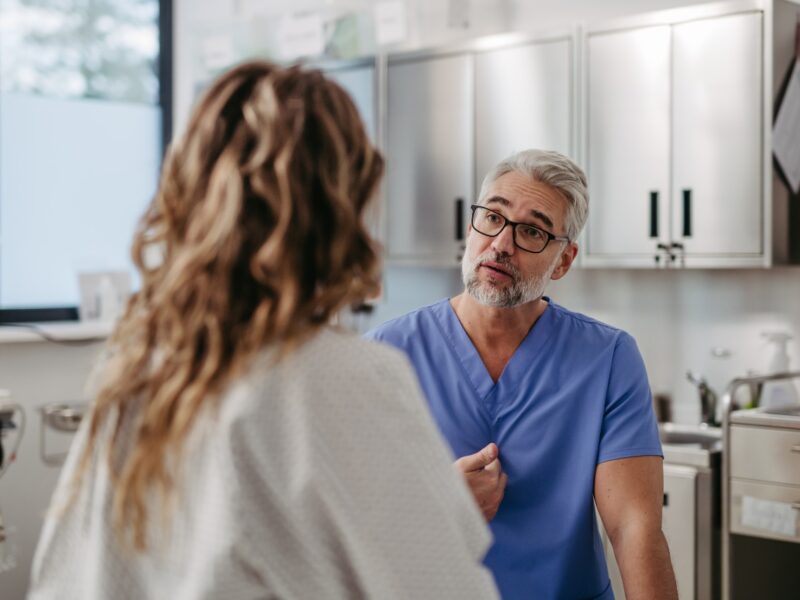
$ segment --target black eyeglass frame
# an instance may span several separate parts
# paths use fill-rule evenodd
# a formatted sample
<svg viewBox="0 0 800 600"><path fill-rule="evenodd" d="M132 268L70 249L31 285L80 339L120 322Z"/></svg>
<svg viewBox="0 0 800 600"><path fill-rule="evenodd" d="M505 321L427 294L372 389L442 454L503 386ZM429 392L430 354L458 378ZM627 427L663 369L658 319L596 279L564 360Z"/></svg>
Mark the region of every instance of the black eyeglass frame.
<svg viewBox="0 0 800 600"><path fill-rule="evenodd" d="M557 236L550 232L537 226L528 223L512 221L500 213L482 205L474 204L470 206L472 211L471 222L473 228L479 233L488 237L498 237L508 225L512 225L512 239L515 246L521 250L531 253L537 254L543 252L552 240L559 241L571 242L570 238L563 236ZM516 227L520 225L532 228L543 233L548 238L541 250L536 251L525 248L519 245L516 240ZM474 223L475 215L478 208L488 211L504 220L503 225L497 233L493 234L488 234L481 231Z"/></svg>

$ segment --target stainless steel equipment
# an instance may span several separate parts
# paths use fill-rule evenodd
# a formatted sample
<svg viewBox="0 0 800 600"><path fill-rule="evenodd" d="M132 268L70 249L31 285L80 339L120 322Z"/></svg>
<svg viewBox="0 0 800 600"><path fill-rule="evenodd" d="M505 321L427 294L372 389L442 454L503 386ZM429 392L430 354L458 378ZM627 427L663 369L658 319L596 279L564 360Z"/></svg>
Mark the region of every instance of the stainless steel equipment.
<svg viewBox="0 0 800 600"><path fill-rule="evenodd" d="M0 390L0 478L6 472L15 459L25 428L25 414L23 408L18 404L5 400L8 396L7 392ZM14 445L9 448L5 444L5 438L9 437L13 431L15 435Z"/></svg>
<svg viewBox="0 0 800 600"><path fill-rule="evenodd" d="M14 461L25 429L25 412L21 406L8 400L9 396L8 392L0 389L0 477L2 477ZM11 529L6 527L0 506L0 573L16 567L16 551L9 539L9 533ZM8 446L4 445L13 431L15 438L13 445Z"/></svg>
<svg viewBox="0 0 800 600"><path fill-rule="evenodd" d="M739 387L759 385L767 382L800 378L800 371L740 378L731 381L722 400L722 431L726 451L723 456L722 551L722 600L757 597L766 599L796 597L800 584L800 573L796 568L800 561L800 514L793 514L800 511L800 410L766 411L758 408L733 412L733 399Z"/></svg>
<svg viewBox="0 0 800 600"><path fill-rule="evenodd" d="M46 439L46 432L48 428L65 433L74 433L79 427L87 407L85 403L56 403L47 405L41 408L42 426L40 430L40 455L43 463L53 466L60 466L66 457L66 453L61 452L55 453L48 450Z"/></svg>

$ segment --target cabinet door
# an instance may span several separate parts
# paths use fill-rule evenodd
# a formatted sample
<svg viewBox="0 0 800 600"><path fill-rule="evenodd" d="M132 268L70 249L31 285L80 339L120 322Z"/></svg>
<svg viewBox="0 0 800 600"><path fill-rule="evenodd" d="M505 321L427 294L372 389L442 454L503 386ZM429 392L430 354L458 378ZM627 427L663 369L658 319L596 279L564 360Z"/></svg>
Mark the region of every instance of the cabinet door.
<svg viewBox="0 0 800 600"><path fill-rule="evenodd" d="M390 258L417 262L455 264L465 225L466 209L472 198L473 164L473 64L470 55L458 55L392 62L388 66L387 190L388 250Z"/></svg>
<svg viewBox="0 0 800 600"><path fill-rule="evenodd" d="M674 138L673 153L674 175L672 222L673 240L683 242L687 255L714 255L759 254L763 251L762 172L762 13L745 13L676 25L673 32L674 84L673 116Z"/></svg>
<svg viewBox="0 0 800 600"><path fill-rule="evenodd" d="M479 192L483 178L498 162L514 152L531 148L554 150L569 156L572 150L572 41L564 39L483 52L475 56L475 151L476 179L475 192Z"/></svg>
<svg viewBox="0 0 800 600"><path fill-rule="evenodd" d="M688 467L664 464L664 499L662 528L669 547L678 589L678 597L684 600L691 600L695 599L696 559L696 470Z"/></svg>
<svg viewBox="0 0 800 600"><path fill-rule="evenodd" d="M670 26L654 26L638 29L590 34L587 41L588 62L587 85L587 172L590 194L588 229L586 237L586 257L632 257L652 261L658 241L668 239L669 192L670 122Z"/></svg>

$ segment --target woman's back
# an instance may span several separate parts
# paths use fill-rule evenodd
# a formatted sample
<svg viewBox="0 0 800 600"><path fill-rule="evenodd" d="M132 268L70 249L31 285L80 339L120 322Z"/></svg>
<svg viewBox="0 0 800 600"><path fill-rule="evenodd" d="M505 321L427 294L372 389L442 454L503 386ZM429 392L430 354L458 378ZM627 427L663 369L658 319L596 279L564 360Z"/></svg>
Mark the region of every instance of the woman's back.
<svg viewBox="0 0 800 600"><path fill-rule="evenodd" d="M34 565L31 599L156 598L492 598L495 593L491 576L479 563L489 544L488 532L433 423L404 357L392 350L327 327L277 364L270 350L259 355L247 372L231 383L220 396L218 406L200 415L182 453L175 488L175 504L161 510L149 496L148 552L135 552L122 543L111 519L112 488L105 454L94 454L76 498L61 516L48 518ZM55 501L64 500L87 434L84 426L65 468Z"/></svg>

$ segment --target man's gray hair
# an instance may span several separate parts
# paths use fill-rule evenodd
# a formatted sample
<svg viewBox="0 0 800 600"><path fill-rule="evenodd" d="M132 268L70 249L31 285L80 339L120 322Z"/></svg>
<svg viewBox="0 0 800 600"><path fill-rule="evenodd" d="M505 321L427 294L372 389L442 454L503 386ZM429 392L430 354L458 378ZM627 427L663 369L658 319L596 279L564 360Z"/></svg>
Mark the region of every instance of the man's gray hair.
<svg viewBox="0 0 800 600"><path fill-rule="evenodd" d="M479 198L479 203L483 202L491 184L502 176L510 172L517 172L554 188L569 202L566 218L566 234L572 242L578 237L586 222L588 215L588 192L586 175L576 163L567 157L554 151L530 149L518 152L500 162L486 175L482 183Z"/></svg>

